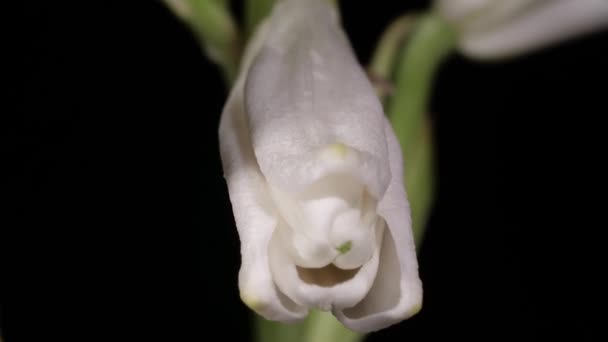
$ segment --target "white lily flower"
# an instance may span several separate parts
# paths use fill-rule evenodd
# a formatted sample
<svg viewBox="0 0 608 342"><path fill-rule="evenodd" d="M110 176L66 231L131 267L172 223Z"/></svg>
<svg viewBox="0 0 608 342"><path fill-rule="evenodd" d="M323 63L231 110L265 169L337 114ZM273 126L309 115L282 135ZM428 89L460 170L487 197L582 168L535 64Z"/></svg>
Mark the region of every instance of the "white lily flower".
<svg viewBox="0 0 608 342"><path fill-rule="evenodd" d="M608 27L608 0L437 0L437 7L440 13L458 29L458 42L460 50L465 54L475 58L488 59L517 56L532 51L603 28Z"/></svg>
<svg viewBox="0 0 608 342"><path fill-rule="evenodd" d="M331 312L346 326L355 331L366 332L380 329L405 319L419 311L422 299L422 291L411 227L410 211L402 179L403 167L399 144L368 79L358 62L338 21L335 8L321 0L285 0L277 3L271 15L258 30L246 52L239 76L223 111L219 132L222 162L241 243L242 264L239 274L240 296L248 306L267 319L285 322L303 320L311 307Z"/></svg>

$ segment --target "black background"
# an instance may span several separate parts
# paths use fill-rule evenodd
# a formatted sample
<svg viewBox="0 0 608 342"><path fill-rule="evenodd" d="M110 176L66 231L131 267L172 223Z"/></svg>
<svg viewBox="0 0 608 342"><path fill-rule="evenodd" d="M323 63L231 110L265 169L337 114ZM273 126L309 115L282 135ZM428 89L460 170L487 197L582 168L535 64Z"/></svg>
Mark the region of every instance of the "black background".
<svg viewBox="0 0 608 342"><path fill-rule="evenodd" d="M239 244L221 171L216 129L226 93L219 72L201 53L189 31L157 1L58 2L29 0L19 11L19 21L9 33L17 43L16 82L7 93L17 108L1 114L8 122L2 126L7 174L2 185L9 204L2 225L2 324L6 341L158 341L250 340L251 314L238 298ZM440 70L432 101L437 142L439 189L426 240L419 255L425 290L425 307L415 318L369 336L368 341L430 341L441 338L483 341L600 340L601 327L599 278L605 271L600 258L601 204L598 165L604 158L602 126L608 63L600 48L608 43L608 34L590 36L522 58L498 64L479 64L455 55ZM382 29L403 11L427 8L427 1L379 2L342 1L344 26L361 61L365 64Z"/></svg>

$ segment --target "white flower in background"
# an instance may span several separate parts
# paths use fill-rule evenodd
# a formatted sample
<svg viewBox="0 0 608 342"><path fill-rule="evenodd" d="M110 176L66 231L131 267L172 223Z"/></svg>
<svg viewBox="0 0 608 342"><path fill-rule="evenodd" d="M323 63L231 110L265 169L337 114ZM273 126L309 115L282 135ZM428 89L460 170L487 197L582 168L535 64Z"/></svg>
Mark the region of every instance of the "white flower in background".
<svg viewBox="0 0 608 342"><path fill-rule="evenodd" d="M267 319L288 322L302 320L311 308L330 310L348 328L362 332L377 330L398 322L416 313L421 308L422 292L411 228L410 211L402 180L402 157L397 139L365 74L355 57L338 21L335 9L321 0L286 0L278 3L269 18L262 25L248 47L239 76L223 111L219 132L222 161L241 243L242 264L239 276L239 288L244 302Z"/></svg>
<svg viewBox="0 0 608 342"><path fill-rule="evenodd" d="M516 56L600 29L608 26L608 0L437 0L437 7L439 11L449 22L453 23L458 31L458 41L460 50L465 54L475 58L487 59Z"/></svg>

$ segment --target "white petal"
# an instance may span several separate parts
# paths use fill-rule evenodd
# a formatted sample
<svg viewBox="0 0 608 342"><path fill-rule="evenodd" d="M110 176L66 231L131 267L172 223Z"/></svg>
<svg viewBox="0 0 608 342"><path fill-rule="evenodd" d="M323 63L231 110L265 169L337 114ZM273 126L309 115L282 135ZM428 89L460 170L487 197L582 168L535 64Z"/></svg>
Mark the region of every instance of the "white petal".
<svg viewBox="0 0 608 342"><path fill-rule="evenodd" d="M602 0L555 0L543 2L539 5L490 29L470 31L465 31L459 44L463 53L475 58L487 59L508 57L515 56L538 49L600 29L608 27L608 1Z"/></svg>
<svg viewBox="0 0 608 342"><path fill-rule="evenodd" d="M287 322L300 320L307 315L307 309L294 303L281 293L274 284L269 266L268 255L269 242L277 223L263 177L256 162L249 137L243 104L243 94L244 76L240 75L223 111L219 131L221 156L236 224L241 242L242 265L239 274L239 287L242 299L247 305L267 319ZM263 34L259 32L248 54L254 54L256 40Z"/></svg>
<svg viewBox="0 0 608 342"><path fill-rule="evenodd" d="M451 22L455 23L459 23L477 16L481 12L496 3L494 0L437 0L436 2L437 10L442 13L443 16Z"/></svg>
<svg viewBox="0 0 608 342"><path fill-rule="evenodd" d="M253 146L261 171L269 182L285 191L294 192L301 191L325 175L340 172L352 174L365 184L372 195L378 198L384 193L389 181L388 156L383 129L383 111L370 83L358 62L337 20L335 9L324 0L287 0L277 4L270 19L271 30L248 75L245 91L245 99Z"/></svg>
<svg viewBox="0 0 608 342"><path fill-rule="evenodd" d="M392 179L385 195L379 203L378 214L386 220L387 228L384 234L380 257L380 263L374 284L365 298L355 306L347 309L333 311L337 318L346 326L355 331L366 332L378 330L399 322L411 316L420 310L422 303L422 285L418 275L418 267L411 225L410 210L406 196L402 179L403 171L401 152L397 139L389 123L385 120L385 129L389 151Z"/></svg>
<svg viewBox="0 0 608 342"><path fill-rule="evenodd" d="M465 17L460 19L456 24L467 34L472 31L487 31L499 26L504 23L508 23L512 19L546 3L549 3L555 0L503 0L497 1L493 0L489 0L474 9L470 8L471 12Z"/></svg>
<svg viewBox="0 0 608 342"><path fill-rule="evenodd" d="M384 225L378 225L375 229L374 241L376 245L372 258L360 268L352 270L341 270L331 264L324 268L317 268L313 269L297 267L278 235L281 227L277 230L270 243L270 265L274 279L279 289L295 302L300 305L327 311L332 309L339 309L352 306L361 301L368 292L374 282L379 263L379 251L382 235L385 230Z"/></svg>

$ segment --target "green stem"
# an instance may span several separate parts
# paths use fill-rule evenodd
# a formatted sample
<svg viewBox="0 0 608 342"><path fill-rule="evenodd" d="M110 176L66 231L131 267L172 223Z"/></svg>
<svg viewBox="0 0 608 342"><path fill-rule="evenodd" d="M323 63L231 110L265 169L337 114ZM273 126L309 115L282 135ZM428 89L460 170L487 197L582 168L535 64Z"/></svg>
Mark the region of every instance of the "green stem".
<svg viewBox="0 0 608 342"><path fill-rule="evenodd" d="M420 246L431 204L434 184L433 179L433 163L432 130L427 116L433 82L436 72L443 61L455 47L455 36L453 30L439 17L433 14L427 14L420 18L399 60L394 92L387 106L387 111L394 130L400 142L405 161L404 178L412 212L414 235L418 246Z"/></svg>
<svg viewBox="0 0 608 342"><path fill-rule="evenodd" d="M265 17L269 15L276 0L245 0L245 31L248 38L254 33L257 26Z"/></svg>
<svg viewBox="0 0 608 342"><path fill-rule="evenodd" d="M422 241L433 198L435 184L434 181L434 155L431 123L429 117L424 117L419 138L404 165L404 179L410 202L413 232L416 246L421 247Z"/></svg>
<svg viewBox="0 0 608 342"><path fill-rule="evenodd" d="M231 85L236 77L240 56L240 48L238 31L228 8L219 1L191 1L193 10L194 18L191 22L194 30L197 34L208 56L222 68L227 85Z"/></svg>
<svg viewBox="0 0 608 342"><path fill-rule="evenodd" d="M370 77L376 89L377 94L384 104L386 97L392 92L390 80L395 68L396 63L407 37L410 35L412 30L415 26L417 18L415 15L404 15L393 21L385 31L375 49L369 68Z"/></svg>
<svg viewBox="0 0 608 342"><path fill-rule="evenodd" d="M206 55L214 62L220 66L224 75L226 85L230 86L236 77L240 56L240 48L239 33L225 1L221 0L164 0L167 6L181 19L186 23L195 34Z"/></svg>
<svg viewBox="0 0 608 342"><path fill-rule="evenodd" d="M260 342L276 342L287 341L300 342L306 330L306 325L305 321L303 322L292 324L285 324L266 320L260 316L256 315L255 318L255 327L256 337L255 341Z"/></svg>
<svg viewBox="0 0 608 342"><path fill-rule="evenodd" d="M304 321L293 324L284 324L276 322L268 321L258 316L256 319L256 341L261 342L358 342L362 341L364 335L356 333L344 327L331 313L311 310L309 315Z"/></svg>
<svg viewBox="0 0 608 342"><path fill-rule="evenodd" d="M433 14L427 14L421 18L410 41L407 45L400 60L395 87L395 94L388 105L388 113L406 156L409 149L415 146L414 142L419 138L415 132L419 131L422 119L427 112L427 107L430 99L432 83L435 73L443 60L454 48L455 37L451 28L439 17Z"/></svg>
<svg viewBox="0 0 608 342"><path fill-rule="evenodd" d="M351 342L358 342L362 340L364 336L354 332L346 328L330 313L318 311L311 311L306 321L308 326L307 332L301 342Z"/></svg>

